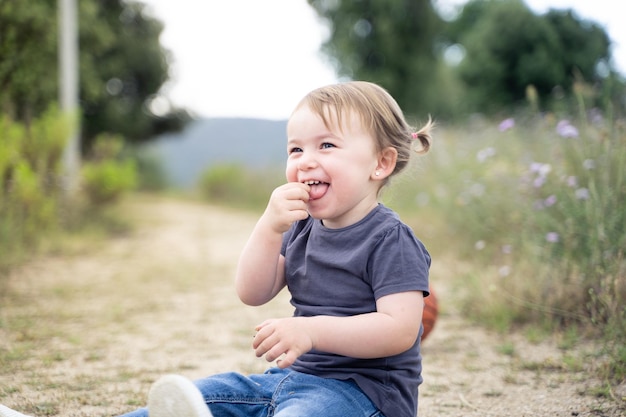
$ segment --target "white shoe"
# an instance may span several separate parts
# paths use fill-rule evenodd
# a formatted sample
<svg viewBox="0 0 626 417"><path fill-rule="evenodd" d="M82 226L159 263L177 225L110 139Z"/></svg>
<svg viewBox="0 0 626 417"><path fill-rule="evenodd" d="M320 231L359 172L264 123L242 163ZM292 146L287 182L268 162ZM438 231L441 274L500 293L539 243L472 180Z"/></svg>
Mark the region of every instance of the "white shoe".
<svg viewBox="0 0 626 417"><path fill-rule="evenodd" d="M179 375L166 375L155 382L151 387L148 398L148 411L149 417L213 417L201 393L195 385L188 379ZM17 413L15 416L11 415L7 415L7 417L23 417ZM5 417L1 414L0 417Z"/></svg>
<svg viewBox="0 0 626 417"><path fill-rule="evenodd" d="M5 406L0 404L0 417L30 417L16 411Z"/></svg>

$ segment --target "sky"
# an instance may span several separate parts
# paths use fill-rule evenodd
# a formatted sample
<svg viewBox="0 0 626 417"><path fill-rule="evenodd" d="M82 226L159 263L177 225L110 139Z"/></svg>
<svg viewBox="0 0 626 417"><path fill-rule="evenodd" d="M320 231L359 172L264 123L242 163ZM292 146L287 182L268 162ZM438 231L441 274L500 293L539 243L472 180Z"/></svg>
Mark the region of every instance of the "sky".
<svg viewBox="0 0 626 417"><path fill-rule="evenodd" d="M149 12L164 23L164 30L161 36L161 44L171 52L171 79L160 92L175 106L186 108L199 117L245 117L280 120L287 119L298 101L312 89L338 81L338 77L319 49L328 32L306 0L231 0L227 1L207 0L140 0L149 7ZM615 0L524 0L535 13L543 13L551 8L561 9L571 8L582 18L591 20L603 26L613 42L613 58L619 71L626 74L626 25L619 21L621 13L616 11ZM465 0L434 0L444 9L463 4ZM158 111L163 101L156 100L154 109Z"/></svg>

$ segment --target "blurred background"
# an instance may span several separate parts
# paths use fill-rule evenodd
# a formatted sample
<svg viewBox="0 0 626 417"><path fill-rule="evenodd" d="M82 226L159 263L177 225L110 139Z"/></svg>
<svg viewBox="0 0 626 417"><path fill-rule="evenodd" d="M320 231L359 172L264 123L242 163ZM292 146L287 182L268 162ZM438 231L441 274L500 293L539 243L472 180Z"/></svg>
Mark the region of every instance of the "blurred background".
<svg viewBox="0 0 626 417"><path fill-rule="evenodd" d="M283 181L285 126L291 110L308 90L333 82L358 79L379 83L396 98L410 122L418 126L432 116L438 125L432 152L421 158L386 191L385 203L396 209L437 256L453 258L473 265L463 276L450 277L463 295L461 307L471 319L502 332L521 327L531 333L570 332L575 338L603 340L602 363L596 370L606 382L607 392L626 378L626 27L611 0L448 0L288 0L209 2L198 0L95 1L91 0L0 1L0 281L15 267L50 247L44 242L98 225L115 233L118 202L146 192L261 212L271 190Z"/></svg>

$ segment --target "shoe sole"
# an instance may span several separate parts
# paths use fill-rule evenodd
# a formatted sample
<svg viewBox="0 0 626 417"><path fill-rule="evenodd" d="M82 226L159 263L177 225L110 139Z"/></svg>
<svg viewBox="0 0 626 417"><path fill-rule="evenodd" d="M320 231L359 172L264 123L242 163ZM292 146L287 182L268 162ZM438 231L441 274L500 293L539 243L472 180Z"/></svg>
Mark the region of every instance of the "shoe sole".
<svg viewBox="0 0 626 417"><path fill-rule="evenodd" d="M149 417L213 417L205 402L202 395L196 386L188 379L179 375L167 375L162 377L153 384L150 390L148 398L148 411Z"/></svg>
<svg viewBox="0 0 626 417"><path fill-rule="evenodd" d="M30 417L7 407L1 404L0 405L0 417Z"/></svg>

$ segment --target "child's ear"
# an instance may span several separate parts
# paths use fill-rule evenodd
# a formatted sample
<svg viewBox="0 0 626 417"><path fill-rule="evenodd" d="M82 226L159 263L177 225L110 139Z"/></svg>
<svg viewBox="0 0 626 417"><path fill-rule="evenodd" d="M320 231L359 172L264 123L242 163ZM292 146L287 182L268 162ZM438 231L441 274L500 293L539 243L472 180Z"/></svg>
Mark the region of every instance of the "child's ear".
<svg viewBox="0 0 626 417"><path fill-rule="evenodd" d="M372 174L372 178L380 180L388 177L395 170L398 155L397 150L393 147L387 147L380 152L378 156L378 160L377 165L375 170Z"/></svg>

